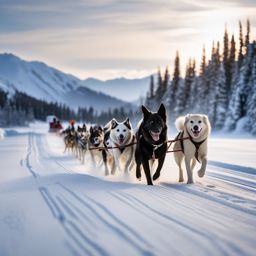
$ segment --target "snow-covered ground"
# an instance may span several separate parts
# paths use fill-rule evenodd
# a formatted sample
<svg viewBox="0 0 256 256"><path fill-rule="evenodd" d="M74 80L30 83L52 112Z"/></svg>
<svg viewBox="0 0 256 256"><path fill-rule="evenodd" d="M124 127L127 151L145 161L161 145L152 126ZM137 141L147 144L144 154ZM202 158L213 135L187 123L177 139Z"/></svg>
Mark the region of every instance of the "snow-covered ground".
<svg viewBox="0 0 256 256"><path fill-rule="evenodd" d="M61 137L53 134L47 134L47 127L43 124L38 123L28 128L20 128L6 129L4 139L0 141L0 256L16 255L20 256L71 255L207 255L256 255L256 163L255 138L210 138L209 164L204 179L197 178L194 185L181 184L177 183L178 171L171 154L167 157L159 182L154 186L145 186L145 180L138 182L134 177L134 173L125 174L119 173L115 176L104 177L102 168L95 168L91 165L89 155L86 158L86 162L83 166L73 155L63 154L63 142Z"/></svg>

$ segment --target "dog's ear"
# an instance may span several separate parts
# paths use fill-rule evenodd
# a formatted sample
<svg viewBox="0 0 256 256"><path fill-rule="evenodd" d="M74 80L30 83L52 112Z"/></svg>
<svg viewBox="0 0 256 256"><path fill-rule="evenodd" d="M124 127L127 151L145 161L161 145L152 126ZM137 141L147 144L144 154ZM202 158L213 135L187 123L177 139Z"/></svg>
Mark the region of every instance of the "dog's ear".
<svg viewBox="0 0 256 256"><path fill-rule="evenodd" d="M141 107L144 117L144 119L146 119L150 116L151 112L143 105Z"/></svg>
<svg viewBox="0 0 256 256"><path fill-rule="evenodd" d="M129 129L131 130L131 126L129 118L126 118L125 122L124 120L124 125Z"/></svg>
<svg viewBox="0 0 256 256"><path fill-rule="evenodd" d="M165 104L161 104L158 110L157 114L160 115L164 122L166 122L166 109L164 105Z"/></svg>
<svg viewBox="0 0 256 256"><path fill-rule="evenodd" d="M208 117L207 115L202 115L204 123L207 124L209 122Z"/></svg>
<svg viewBox="0 0 256 256"><path fill-rule="evenodd" d="M212 132L211 131L211 125L207 115L203 115L203 120L206 125L208 129L208 133Z"/></svg>
<svg viewBox="0 0 256 256"><path fill-rule="evenodd" d="M114 118L111 120L111 129L114 129L118 124L117 120Z"/></svg>
<svg viewBox="0 0 256 256"><path fill-rule="evenodd" d="M191 116L192 115L188 114L185 116L185 120L184 125L187 124Z"/></svg>
<svg viewBox="0 0 256 256"><path fill-rule="evenodd" d="M93 127L91 125L90 129L90 133L94 132L93 131Z"/></svg>
<svg viewBox="0 0 256 256"><path fill-rule="evenodd" d="M100 131L104 131L103 130L101 126L98 126L98 130Z"/></svg>

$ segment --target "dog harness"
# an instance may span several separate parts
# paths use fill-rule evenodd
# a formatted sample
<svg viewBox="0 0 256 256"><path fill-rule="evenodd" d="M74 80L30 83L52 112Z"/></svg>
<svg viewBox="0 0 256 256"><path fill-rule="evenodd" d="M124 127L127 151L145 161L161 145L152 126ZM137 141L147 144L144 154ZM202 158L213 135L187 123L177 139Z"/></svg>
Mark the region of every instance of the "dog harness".
<svg viewBox="0 0 256 256"><path fill-rule="evenodd" d="M152 160L155 161L155 151L163 145L164 143L157 145L152 144L153 147Z"/></svg>
<svg viewBox="0 0 256 256"><path fill-rule="evenodd" d="M121 146L115 143L114 143L116 147L120 150L121 153L121 155L127 146L125 145ZM134 134L132 138L131 145L133 143L135 139L135 135Z"/></svg>
<svg viewBox="0 0 256 256"><path fill-rule="evenodd" d="M192 142L196 149L195 156L196 160L200 163L198 156L199 152L198 152L201 145L205 142L207 138L206 138L203 140L198 142L194 141L191 135L187 132L189 136L191 142ZM183 130L182 132L178 132L180 133L176 136L175 140L176 140L180 137L181 138L183 138L184 132ZM180 140L181 149L184 154L184 147L183 140Z"/></svg>

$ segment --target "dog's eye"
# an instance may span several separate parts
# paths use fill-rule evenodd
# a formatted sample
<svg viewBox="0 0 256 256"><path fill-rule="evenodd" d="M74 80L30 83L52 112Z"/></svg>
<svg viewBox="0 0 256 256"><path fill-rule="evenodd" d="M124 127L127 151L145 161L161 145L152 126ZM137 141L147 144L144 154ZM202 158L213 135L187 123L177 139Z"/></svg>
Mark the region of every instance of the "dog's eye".
<svg viewBox="0 0 256 256"><path fill-rule="evenodd" d="M121 130L117 129L117 133L118 132Z"/></svg>
<svg viewBox="0 0 256 256"><path fill-rule="evenodd" d="M192 120L189 122L193 124L194 123Z"/></svg>
<svg viewBox="0 0 256 256"><path fill-rule="evenodd" d="M202 123L201 119L200 121L199 119L198 123Z"/></svg>
<svg viewBox="0 0 256 256"><path fill-rule="evenodd" d="M126 132L126 129L124 129L123 132Z"/></svg>

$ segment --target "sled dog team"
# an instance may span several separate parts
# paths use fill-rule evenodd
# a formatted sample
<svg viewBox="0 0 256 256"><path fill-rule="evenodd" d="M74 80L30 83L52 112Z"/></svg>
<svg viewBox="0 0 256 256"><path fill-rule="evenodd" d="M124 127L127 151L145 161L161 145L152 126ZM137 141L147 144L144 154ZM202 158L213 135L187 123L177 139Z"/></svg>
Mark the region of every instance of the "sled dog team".
<svg viewBox="0 0 256 256"><path fill-rule="evenodd" d="M84 163L85 154L88 149L93 162L96 166L104 163L105 175L115 174L116 170L123 171L130 171L136 164L136 175L137 179L141 180L141 168L143 167L148 186L153 185L152 178L155 180L159 178L161 170L163 166L168 148L166 109L162 103L157 112L152 112L142 105L143 118L139 123L136 132L133 131L129 118L120 123L114 118L103 127L95 125L88 130L85 124L81 127L74 128L74 123L62 133L66 134L64 138L65 148L64 152L71 151ZM197 175L202 178L205 173L207 162L207 143L211 128L207 115L195 114L188 114L188 115L177 118L175 122L176 127L179 132L175 140L173 148L175 161L179 169L179 182L184 182L182 164L184 159L188 178L187 183L193 183L193 170L197 160L201 165ZM151 178L150 166L157 158L159 165ZM125 163L123 167L121 163Z"/></svg>

